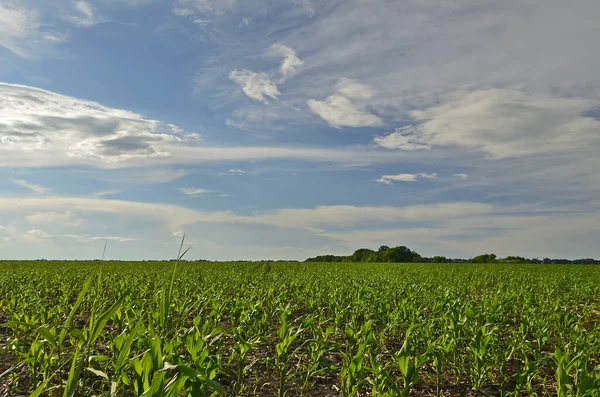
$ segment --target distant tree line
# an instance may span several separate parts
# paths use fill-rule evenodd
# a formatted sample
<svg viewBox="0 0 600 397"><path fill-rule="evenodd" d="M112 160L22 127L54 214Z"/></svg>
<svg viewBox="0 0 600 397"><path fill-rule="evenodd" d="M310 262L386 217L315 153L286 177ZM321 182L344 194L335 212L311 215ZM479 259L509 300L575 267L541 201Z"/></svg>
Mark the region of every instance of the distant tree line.
<svg viewBox="0 0 600 397"><path fill-rule="evenodd" d="M494 254L484 254L467 259L453 258L448 258L444 256L424 257L404 246L390 247L383 245L376 251L371 249L363 248L356 250L351 256L326 255L322 255L306 259L306 262L368 262L401 263L421 262L430 263L519 263L542 264L600 264L600 260L590 258L570 260L568 259L556 259L546 258L542 259L532 258L526 258L518 256L508 256L504 258L499 258Z"/></svg>

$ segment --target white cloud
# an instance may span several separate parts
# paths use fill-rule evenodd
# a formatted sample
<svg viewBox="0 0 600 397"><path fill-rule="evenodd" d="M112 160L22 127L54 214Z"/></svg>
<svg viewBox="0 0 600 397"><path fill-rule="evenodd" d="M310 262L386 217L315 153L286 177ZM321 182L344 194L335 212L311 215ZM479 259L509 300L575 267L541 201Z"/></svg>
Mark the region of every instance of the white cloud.
<svg viewBox="0 0 600 397"><path fill-rule="evenodd" d="M336 88L338 93L343 96L350 99L367 100L373 97L375 93L372 88L355 80L343 77L337 81Z"/></svg>
<svg viewBox="0 0 600 397"><path fill-rule="evenodd" d="M316 228L329 227L341 227L358 226L368 224L395 223L405 221L417 221L440 220L471 215L488 213L493 211L493 206L479 203L469 203L459 202L425 205L415 205L402 207L384 206L353 206L347 205L319 206L314 208L300 209L284 209L257 214L249 219L259 223L264 223L284 227Z"/></svg>
<svg viewBox="0 0 600 397"><path fill-rule="evenodd" d="M11 225L7 226L3 225L0 225L0 242L10 242L14 240L17 233L15 227Z"/></svg>
<svg viewBox="0 0 600 397"><path fill-rule="evenodd" d="M47 194L51 190L47 188L40 185L34 184L29 182L25 180L14 180L14 182L18 185L28 189L36 193L43 194Z"/></svg>
<svg viewBox="0 0 600 397"><path fill-rule="evenodd" d="M445 219L468 215L489 213L494 209L488 204L460 202L399 207L385 206L380 207L339 205L335 206L321 206L313 208L285 209L257 212L247 215L238 215L230 211L212 212L203 212L175 205L146 203L131 201L90 198L64 197L24 198L19 199L0 197L0 212L7 211L16 214L21 213L42 212L71 213L77 216L94 213L157 220L164 223L173 231L179 230L185 225L200 223L254 223L289 228L306 228L313 229L325 226L338 227L364 224Z"/></svg>
<svg viewBox="0 0 600 397"><path fill-rule="evenodd" d="M27 86L0 83L0 106L3 110L3 116L0 122L0 154L12 153L20 157L31 157L31 162L46 157L57 159L64 158L88 162L117 162L125 160L166 156L168 154L157 147L162 143L172 143L184 141L187 136L173 133L171 127L154 120L147 120L140 115L130 111L106 107L94 102L74 98Z"/></svg>
<svg viewBox="0 0 600 397"><path fill-rule="evenodd" d="M207 14L222 15L233 8L237 4L237 0L177 0L173 12L178 16L186 16L198 14Z"/></svg>
<svg viewBox="0 0 600 397"><path fill-rule="evenodd" d="M460 179L464 179L468 178L469 175L468 174L460 173L456 173L458 174L453 174L454 177L456 177Z"/></svg>
<svg viewBox="0 0 600 397"><path fill-rule="evenodd" d="M597 211L586 215L574 214L538 214L532 213L525 215L485 214L449 219L437 225L425 227L380 229L376 228L358 230L326 232L324 236L341 242L349 248L366 247L376 248L382 244L392 245L401 243L410 247L423 255L442 255L450 257L470 257L484 253L494 253L500 256L517 255L528 257L579 258L597 256L594 242L597 237L594 231L600 216ZM562 225L557 230L556 225Z"/></svg>
<svg viewBox="0 0 600 397"><path fill-rule="evenodd" d="M0 225L0 243L9 243L13 244L20 241L24 241L26 242L33 241L63 239L74 239L83 242L106 241L129 242L143 240L140 238L134 237L112 236L95 236L87 234L55 234L49 233L40 229L30 229L23 232L19 230L13 225L6 226Z"/></svg>
<svg viewBox="0 0 600 397"><path fill-rule="evenodd" d="M582 214L536 212L534 207L498 207L481 203L460 202L401 206L360 206L340 205L272 210L240 215L230 212L203 212L174 205L100 199L47 197L43 198L0 198L0 212L7 212L13 215L29 214L33 211L71 212L77 215L88 214L117 215L119 219L130 218L161 222L173 236L181 236L180 231L190 225L213 224L260 224L285 229L299 229L325 241L339 242L354 249L365 245L377 247L382 244L404 244L425 254L436 254L462 256L470 256L484 252L494 252L501 255L517 254L530 256L547 255L572 257L596 255L594 241L600 216L598 212ZM109 236L105 237L86 234L52 234L34 228L29 234L31 238L66 238L90 241L114 239L121 241L131 241L132 237ZM23 238L23 234L11 225L0 227L0 240L11 241ZM276 232L285 240L286 234L281 230ZM556 229L558 223L562 228Z"/></svg>
<svg viewBox="0 0 600 397"><path fill-rule="evenodd" d="M90 195L90 197L97 198L99 198L114 195L121 193L121 191L115 190L105 190L107 191L102 191L96 192Z"/></svg>
<svg viewBox="0 0 600 397"><path fill-rule="evenodd" d="M240 176L246 174L246 171L245 171L241 169L230 169L227 174L228 175L235 175Z"/></svg>
<svg viewBox="0 0 600 397"><path fill-rule="evenodd" d="M283 58L279 70L280 77L276 81L266 73L262 72L254 72L246 69L238 70L233 70L229 75L230 80L240 85L244 93L252 99L268 104L268 98L277 99L281 94L278 88L278 84L282 84L288 79L297 74L299 69L303 66L303 61L298 58L294 50L287 46L280 44L275 44L270 47L270 54ZM245 122L227 119L225 123L229 126L245 129Z"/></svg>
<svg viewBox="0 0 600 397"><path fill-rule="evenodd" d="M160 168L136 168L134 169L127 169L126 172L120 172L116 177L107 178L110 182L114 182L139 185L152 185L169 183L191 174L191 171L182 169Z"/></svg>
<svg viewBox="0 0 600 397"><path fill-rule="evenodd" d="M195 196L209 193L213 192L210 190L199 188L180 188L179 190L184 194L190 196Z"/></svg>
<svg viewBox="0 0 600 397"><path fill-rule="evenodd" d="M130 242L135 241L139 241L143 240L139 238L116 236L92 236L88 235L66 234L51 234L39 229L33 229L29 230L22 234L23 238L30 240L53 239L74 239L82 242L105 241Z"/></svg>
<svg viewBox="0 0 600 397"><path fill-rule="evenodd" d="M47 41L57 43L61 43L66 41L68 37L64 34L59 33L55 32L47 32L49 33L44 33L43 38Z"/></svg>
<svg viewBox="0 0 600 397"><path fill-rule="evenodd" d="M470 92L460 95L455 95L442 105L411 112L412 116L421 124L417 127L419 132L415 140L418 144L437 146L460 146L483 151L495 159L545 153L570 151L576 148L600 143L600 120L584 116L585 112L594 108L596 102L575 98L564 98L531 94L522 91L502 89L490 89ZM392 141L398 137L383 137L379 142Z"/></svg>
<svg viewBox="0 0 600 397"><path fill-rule="evenodd" d="M394 152L359 146L334 148L310 147L244 146L233 147L221 146L201 146L197 135L183 132L172 124L148 119L132 111L104 106L98 103L62 95L32 87L0 83L0 108L4 109L0 123L0 167L37 167L87 165L109 168L140 167L132 183L143 183L148 179L170 181L187 171L160 170L160 166L172 164L194 164L251 160L294 160L334 163L364 164L398 162L398 157Z"/></svg>
<svg viewBox="0 0 600 397"><path fill-rule="evenodd" d="M183 17L194 15L194 11L192 9L178 6L178 7L173 8L173 12L176 16ZM196 19L192 22L196 23ZM202 20L197 20L200 21Z"/></svg>
<svg viewBox="0 0 600 397"><path fill-rule="evenodd" d="M336 93L321 101L312 99L308 100L307 104L311 111L322 118L335 128L350 127L371 127L380 126L384 124L382 119L366 110L366 105L365 101L371 98L374 94L370 87L347 78L339 79L337 84Z"/></svg>
<svg viewBox="0 0 600 397"><path fill-rule="evenodd" d="M426 142L422 137L422 132L413 126L405 126L396 129L395 132L385 136L379 136L374 138L374 142L377 146L389 149L414 150L431 150L431 145Z"/></svg>
<svg viewBox="0 0 600 397"><path fill-rule="evenodd" d="M169 147L170 157L153 159L154 163L164 162L165 164L170 162L180 164L195 164L213 162L227 162L247 160L296 160L318 162L348 164L360 164L391 163L398 162L398 156L393 152L383 152L359 146L355 146L336 148L308 147L267 147L256 146L220 147L216 146L212 147L188 146L179 145Z"/></svg>
<svg viewBox="0 0 600 397"><path fill-rule="evenodd" d="M213 212L202 212L175 205L145 203L141 202L95 198L63 197L48 197L32 198L28 197L20 198L0 197L0 212L9 212L13 214L24 213L25 215L37 212L57 212L61 213L70 212L79 216L88 214L116 215L123 217L157 220L175 229L181 228L182 225L207 222L211 223L218 222L231 222L240 220L231 211Z"/></svg>
<svg viewBox="0 0 600 397"><path fill-rule="evenodd" d="M593 1L581 1L573 5L558 1L547 2L535 1L524 4L517 0L508 0L501 3L490 1L459 0L443 4L433 1L408 0L400 2L392 0L371 0L367 10L361 0L349 0L338 4L326 13L318 13L314 21L296 29L283 39L295 48L311 54L311 65L318 65L320 72L314 82L315 87L339 75L352 76L376 88L381 101L380 105L404 110L424 101L432 103L440 93L446 93L460 87L518 86L552 91L551 87L573 89L594 93L599 85L600 56L589 51L600 33L600 28L596 22L600 5ZM588 83L594 86L592 90L585 89Z"/></svg>
<svg viewBox="0 0 600 397"><path fill-rule="evenodd" d="M246 27L250 25L252 19L247 17L243 17L239 25L237 26L241 28Z"/></svg>
<svg viewBox="0 0 600 397"><path fill-rule="evenodd" d="M35 39L41 26L38 15L36 11L12 6L9 4L0 4L0 45L6 48L19 56L28 57L32 55L30 45L31 41Z"/></svg>
<svg viewBox="0 0 600 397"><path fill-rule="evenodd" d="M267 97L275 99L280 95L277 86L269 77L266 73L257 73L244 69L242 70L235 70L230 73L229 78L234 82L240 85L244 93L251 98L267 104L268 102Z"/></svg>
<svg viewBox="0 0 600 397"><path fill-rule="evenodd" d="M413 182L417 180L417 175L415 174L398 174L396 175L384 175L380 178L376 180L377 182L386 184L390 185L395 181L409 182Z"/></svg>
<svg viewBox="0 0 600 397"><path fill-rule="evenodd" d="M283 57L280 68L280 72L281 78L280 83L284 82L298 73L299 68L301 68L304 63L302 60L300 60L293 49L287 46L280 44L275 44L271 46L271 50L276 54Z"/></svg>
<svg viewBox="0 0 600 397"><path fill-rule="evenodd" d="M27 222L33 225L56 225L72 227L80 227L83 223L83 219L79 216L70 211L60 212L40 212L25 216Z"/></svg>
<svg viewBox="0 0 600 397"><path fill-rule="evenodd" d="M33 240L37 240L47 238L49 235L45 232L39 229L33 229L26 231L23 235L26 239Z"/></svg>
<svg viewBox="0 0 600 397"><path fill-rule="evenodd" d="M326 121L332 126L336 128L347 127L368 127L379 126L384 123L379 117L368 112L357 108L345 97L337 95L332 95L322 101L314 100L308 100L307 103L311 111L318 115Z"/></svg>
<svg viewBox="0 0 600 397"><path fill-rule="evenodd" d="M292 0L293 3L307 14L312 17L315 13L315 10L311 1L312 0Z"/></svg>
<svg viewBox="0 0 600 397"><path fill-rule="evenodd" d="M102 22L104 22L103 19L99 18L94 11L90 3L84 0L80 0L75 3L75 7L77 11L77 15L70 15L67 19L72 23L78 26L83 27L90 27Z"/></svg>
<svg viewBox="0 0 600 397"><path fill-rule="evenodd" d="M377 182L390 185L394 182L414 182L418 180L418 178L431 179L436 179L438 175L435 173L427 174L429 173L419 173L415 174L405 173L400 174L392 175L384 175L380 178L375 181Z"/></svg>

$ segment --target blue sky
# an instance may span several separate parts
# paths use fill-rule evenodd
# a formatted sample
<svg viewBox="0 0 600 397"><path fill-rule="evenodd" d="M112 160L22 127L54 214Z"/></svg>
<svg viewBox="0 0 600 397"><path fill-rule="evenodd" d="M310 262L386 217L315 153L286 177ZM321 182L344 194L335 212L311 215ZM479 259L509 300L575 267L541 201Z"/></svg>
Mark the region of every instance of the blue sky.
<svg viewBox="0 0 600 397"><path fill-rule="evenodd" d="M184 230L193 246L190 259L300 259L324 253L346 254L362 247L406 245L424 255L467 257L487 252L534 257L600 257L600 160L600 54L595 50L600 33L598 1L376 0L363 1L268 0L0 0L0 257L5 258L97 258L108 240L107 258L130 259L172 258Z"/></svg>

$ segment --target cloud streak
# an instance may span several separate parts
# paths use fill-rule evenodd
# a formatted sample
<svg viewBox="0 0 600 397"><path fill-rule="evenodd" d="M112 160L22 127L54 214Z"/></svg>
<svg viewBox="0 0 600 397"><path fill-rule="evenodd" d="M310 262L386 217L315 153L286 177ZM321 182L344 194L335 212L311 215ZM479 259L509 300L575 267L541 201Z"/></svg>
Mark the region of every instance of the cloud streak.
<svg viewBox="0 0 600 397"><path fill-rule="evenodd" d="M460 216L489 213L493 211L493 207L487 204L462 202L399 207L387 206L378 207L372 206L350 206L342 205L295 209L281 209L269 211L255 212L250 215L238 215L231 211L211 212L203 212L176 205L93 198L62 197L28 198L13 199L0 197L0 211L31 212L44 213L36 216L44 218L66 214L71 217L88 213L109 214L132 217L145 217L161 221L176 231L184 225L200 223L255 223L287 228L314 228L326 226L335 227L377 223L379 222L390 223L402 221L419 221L447 219Z"/></svg>
<svg viewBox="0 0 600 397"><path fill-rule="evenodd" d="M179 190L184 194L188 196L196 196L205 194L210 193L213 191L201 188L191 188L187 187L189 188L180 188Z"/></svg>
<svg viewBox="0 0 600 397"><path fill-rule="evenodd" d="M35 58L45 52L45 48L48 44L59 43L65 40L65 36L48 29L43 23L37 10L32 8L27 8L23 6L17 6L8 4L0 4L0 47L4 47L18 56L25 58Z"/></svg>
<svg viewBox="0 0 600 397"><path fill-rule="evenodd" d="M74 217L86 215L118 216L119 222L126 218L160 222L169 234L207 223L215 225L262 225L282 229L277 234L285 238L285 230L301 230L319 239L342 244L350 249L359 246L377 246L383 242L406 244L426 255L439 254L462 256L470 256L486 251L493 251L502 255L517 254L532 256L543 254L573 257L591 255L593 233L600 218L598 212L583 214L537 212L534 207L499 207L477 202L455 202L420 205L394 206L363 206L341 205L320 206L309 208L287 208L268 211L259 211L243 215L230 212L204 212L168 204L155 204L117 200L61 197L19 199L0 198L0 213L10 211L14 214L25 213L49 213L66 214L70 211ZM16 241L28 234L30 238L45 239L79 239L89 241L113 239L121 241L130 241L139 237L106 237L83 234L50 233L36 229L28 229L25 233L10 225L0 227L0 241ZM571 244L566 236L581 238L581 244ZM548 252L548 240L556 244ZM561 224L560 231L555 228L555 224Z"/></svg>
<svg viewBox="0 0 600 397"><path fill-rule="evenodd" d="M50 190L50 189L47 188L40 185L34 184L29 182L25 180L14 180L15 184L30 190L36 193L41 194L48 194Z"/></svg>
<svg viewBox="0 0 600 397"><path fill-rule="evenodd" d="M428 179L437 179L438 176L437 173L419 173L415 174L405 173L400 174L392 175L384 175L380 178L375 181L377 182L389 185L393 184L395 182L416 182L419 178Z"/></svg>

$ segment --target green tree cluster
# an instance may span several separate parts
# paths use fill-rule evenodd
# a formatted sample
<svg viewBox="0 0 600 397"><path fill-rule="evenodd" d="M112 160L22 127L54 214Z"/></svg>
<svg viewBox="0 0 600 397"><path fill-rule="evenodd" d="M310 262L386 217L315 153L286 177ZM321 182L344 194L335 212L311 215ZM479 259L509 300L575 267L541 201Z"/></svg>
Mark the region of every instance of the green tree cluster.
<svg viewBox="0 0 600 397"><path fill-rule="evenodd" d="M396 263L419 262L423 261L423 258L416 252L411 250L405 246L392 247L382 246L376 251L366 248L362 248L355 251L352 255L347 256L324 255L311 258L307 258L307 262L380 262Z"/></svg>
<svg viewBox="0 0 600 397"><path fill-rule="evenodd" d="M404 246L390 247L383 244L377 251L366 248L357 249L353 254L348 256L328 255L322 255L307 259L306 262L376 262L401 263L420 262L443 263L502 263L557 264L600 264L600 260L590 258L570 260L568 259L552 259L548 258L542 259L532 258L527 258L519 256L508 256L503 258L499 258L494 254L485 254L476 256L469 259L452 258L448 258L444 256L424 257Z"/></svg>

